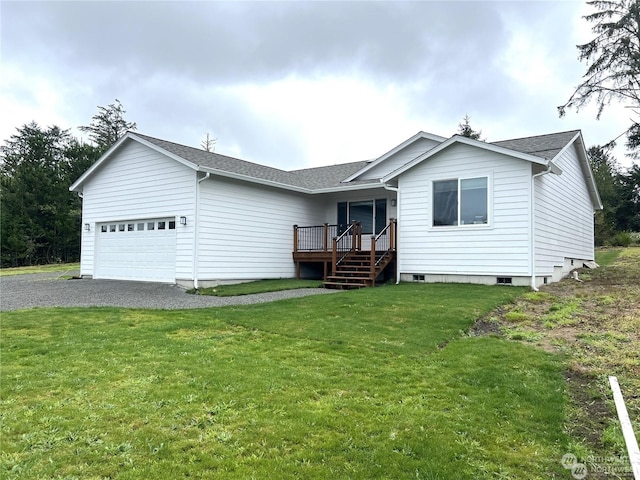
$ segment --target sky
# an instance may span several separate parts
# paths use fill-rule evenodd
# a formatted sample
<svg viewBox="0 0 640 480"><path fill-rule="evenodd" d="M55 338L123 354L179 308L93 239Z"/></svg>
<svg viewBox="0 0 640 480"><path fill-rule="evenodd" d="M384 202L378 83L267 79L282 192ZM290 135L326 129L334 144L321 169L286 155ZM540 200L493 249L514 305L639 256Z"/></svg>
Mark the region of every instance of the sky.
<svg viewBox="0 0 640 480"><path fill-rule="evenodd" d="M566 102L588 67L579 61L576 45L592 40L591 25L581 17L592 11L583 1L486 1L456 2L342 1L219 2L123 1L13 2L0 0L0 142L9 139L21 125L34 121L43 126L58 125L78 137L87 137L76 127L89 124L100 106L106 106L119 99L126 111L125 120L137 123L137 132L199 148L208 133L217 140L215 152L284 169L297 169L377 158L421 130L449 138L466 116L487 142L581 128L587 146L606 143L621 134L629 125L630 110L613 103L597 121L595 105L559 118L556 107ZM629 166L621 140L614 154L621 164Z"/></svg>

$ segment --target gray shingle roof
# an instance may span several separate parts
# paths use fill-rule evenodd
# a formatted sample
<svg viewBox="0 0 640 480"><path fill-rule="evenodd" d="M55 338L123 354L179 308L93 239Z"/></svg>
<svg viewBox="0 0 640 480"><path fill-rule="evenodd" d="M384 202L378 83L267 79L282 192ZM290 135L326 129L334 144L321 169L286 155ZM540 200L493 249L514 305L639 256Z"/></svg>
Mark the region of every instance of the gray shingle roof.
<svg viewBox="0 0 640 480"><path fill-rule="evenodd" d="M208 152L202 149L182 145L156 138L140 134L134 132L134 135L143 139L197 166L228 172L271 181L288 185L303 187L297 180L297 178L286 171L219 154L214 152Z"/></svg>
<svg viewBox="0 0 640 480"><path fill-rule="evenodd" d="M133 132L133 134L197 166L208 168L292 186L314 190L345 186L341 181L364 167L367 163L366 161L290 171L283 170L258 164L212 152L208 152L202 149L186 146ZM349 185L368 184L378 184L376 180L350 182Z"/></svg>
<svg viewBox="0 0 640 480"><path fill-rule="evenodd" d="M536 136L493 142L489 142L494 145L539 157L549 160L553 159L570 141L577 134L581 132L578 129L572 131L562 132Z"/></svg>
<svg viewBox="0 0 640 480"><path fill-rule="evenodd" d="M291 171L290 173L296 176L307 188L314 189L319 189L343 186L347 185L378 184L378 180L373 180L353 181L346 184L341 181L365 167L369 163L366 161L359 162L355 162Z"/></svg>
<svg viewBox="0 0 640 480"><path fill-rule="evenodd" d="M320 190L347 186L366 185L379 185L377 180L364 180L345 183L342 181L367 166L368 162L364 161L289 171L279 169L203 150L132 132L136 136L141 138L191 163L196 166L268 181L290 186L312 190ZM493 142L491 144L523 153L532 155L549 160L555 157L580 130L578 130Z"/></svg>

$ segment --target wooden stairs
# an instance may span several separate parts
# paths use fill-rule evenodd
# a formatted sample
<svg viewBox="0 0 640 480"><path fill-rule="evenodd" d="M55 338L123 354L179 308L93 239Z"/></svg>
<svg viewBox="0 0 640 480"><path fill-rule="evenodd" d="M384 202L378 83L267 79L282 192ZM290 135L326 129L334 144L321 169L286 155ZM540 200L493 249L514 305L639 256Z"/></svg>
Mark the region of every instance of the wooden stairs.
<svg viewBox="0 0 640 480"><path fill-rule="evenodd" d="M336 266L332 274L328 276L324 282L324 287L334 289L352 289L375 286L376 280L395 259L395 251L389 250L384 251L376 251L375 253L364 251L359 251L349 252ZM373 259L371 255L375 255Z"/></svg>
<svg viewBox="0 0 640 480"><path fill-rule="evenodd" d="M332 246L331 273L325 277L324 288L350 289L375 286L376 281L396 258L396 219L390 219L389 224L377 234L370 237L370 248L362 249L362 226L355 221L340 235L333 238Z"/></svg>

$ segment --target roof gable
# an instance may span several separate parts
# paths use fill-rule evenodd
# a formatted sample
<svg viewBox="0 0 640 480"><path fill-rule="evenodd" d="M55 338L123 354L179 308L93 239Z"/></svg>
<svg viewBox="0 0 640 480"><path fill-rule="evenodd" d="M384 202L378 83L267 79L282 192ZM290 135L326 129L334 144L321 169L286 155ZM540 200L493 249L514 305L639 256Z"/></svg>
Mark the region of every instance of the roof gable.
<svg viewBox="0 0 640 480"><path fill-rule="evenodd" d="M366 166L367 162L356 162L291 171L287 171L203 150L132 132L128 132L108 150L77 180L70 187L70 191L80 191L83 184L117 153L126 142L136 141L194 170L256 183L307 193L317 193L371 186L380 187L377 180L351 182L348 186L342 183L343 179Z"/></svg>
<svg viewBox="0 0 640 480"><path fill-rule="evenodd" d="M390 173L381 179L381 182L387 182L394 179L400 175L433 156L445 150L455 144L464 144L527 161L539 164L544 164L548 163L543 158L526 153L506 148L501 146L472 139L459 135L455 135L450 138L439 145L417 157L410 162Z"/></svg>
<svg viewBox="0 0 640 480"><path fill-rule="evenodd" d="M571 143L576 135L580 133L579 129L570 131L542 135L494 142L490 144L497 146L543 158L547 160L551 160L557 156L559 152Z"/></svg>
<svg viewBox="0 0 640 480"><path fill-rule="evenodd" d="M447 138L421 131L416 134L395 147L373 161L372 162L368 162L366 166L352 175L344 179L343 182L350 182L357 179L367 172L373 169L391 157L397 154L408 147L423 139L431 140L437 143L441 143Z"/></svg>

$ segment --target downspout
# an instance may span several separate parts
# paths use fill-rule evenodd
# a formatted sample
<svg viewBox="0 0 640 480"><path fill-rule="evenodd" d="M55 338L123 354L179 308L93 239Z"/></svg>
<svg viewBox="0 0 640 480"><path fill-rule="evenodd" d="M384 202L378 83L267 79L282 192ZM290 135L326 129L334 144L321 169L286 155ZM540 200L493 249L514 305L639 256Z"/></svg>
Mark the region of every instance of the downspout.
<svg viewBox="0 0 640 480"><path fill-rule="evenodd" d="M400 283L399 253L399 247L397 239L399 238L398 231L398 225L400 225L400 213L401 211L400 206L400 202L399 187L393 187L385 183L382 183L384 189L396 193L396 238L396 285Z"/></svg>
<svg viewBox="0 0 640 480"><path fill-rule="evenodd" d="M535 180L536 178L552 172L553 165L550 161L547 169L532 176L531 185L531 205L530 212L531 218L530 222L531 238L531 289L537 292L538 290L536 283L535 258L535 187Z"/></svg>
<svg viewBox="0 0 640 480"><path fill-rule="evenodd" d="M210 177L210 173L208 171L203 178L197 179L196 190L195 208L194 223L194 235L193 258L193 285L196 290L199 288L198 281L198 266L199 244L198 234L199 232L199 215L200 193L200 183Z"/></svg>

